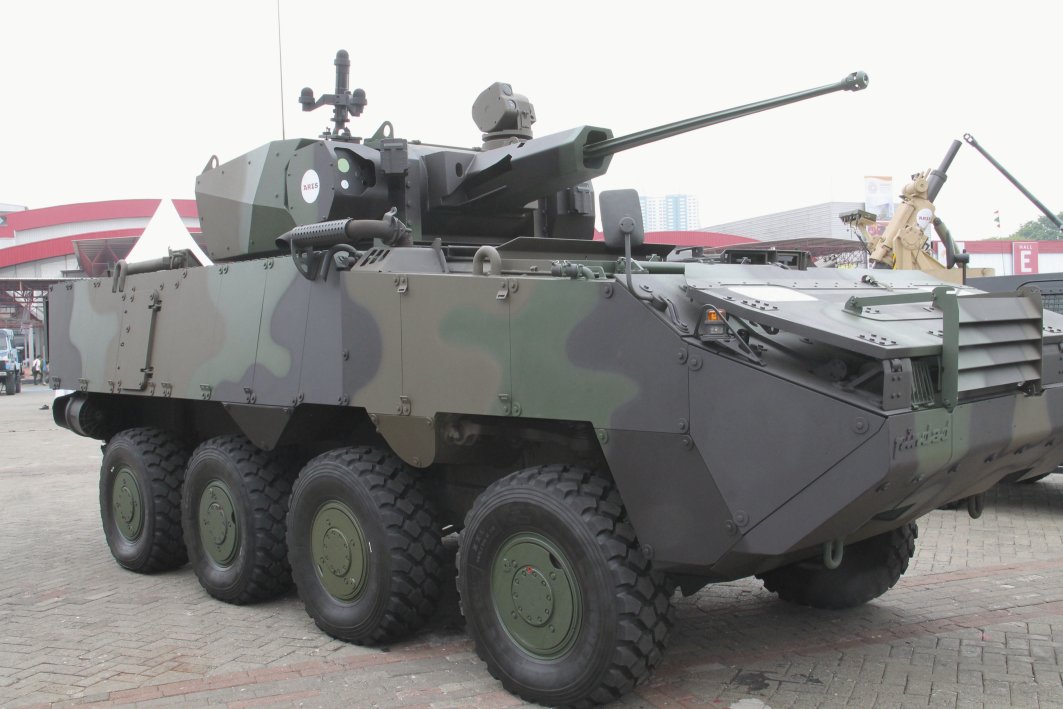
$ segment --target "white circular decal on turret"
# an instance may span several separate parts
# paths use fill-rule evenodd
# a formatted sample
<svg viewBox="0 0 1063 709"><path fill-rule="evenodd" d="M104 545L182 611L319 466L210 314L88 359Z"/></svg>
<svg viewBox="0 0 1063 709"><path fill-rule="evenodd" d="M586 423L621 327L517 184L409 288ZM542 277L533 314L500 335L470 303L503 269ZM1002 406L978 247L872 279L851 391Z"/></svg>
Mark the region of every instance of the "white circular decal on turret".
<svg viewBox="0 0 1063 709"><path fill-rule="evenodd" d="M921 231L925 231L932 223L934 216L933 211L928 208L924 208L917 213L916 220L918 227Z"/></svg>
<svg viewBox="0 0 1063 709"><path fill-rule="evenodd" d="M318 196L320 189L320 184L319 177L315 170L311 169L305 172L302 178L301 185L301 193L302 197L306 203L310 204L315 202Z"/></svg>

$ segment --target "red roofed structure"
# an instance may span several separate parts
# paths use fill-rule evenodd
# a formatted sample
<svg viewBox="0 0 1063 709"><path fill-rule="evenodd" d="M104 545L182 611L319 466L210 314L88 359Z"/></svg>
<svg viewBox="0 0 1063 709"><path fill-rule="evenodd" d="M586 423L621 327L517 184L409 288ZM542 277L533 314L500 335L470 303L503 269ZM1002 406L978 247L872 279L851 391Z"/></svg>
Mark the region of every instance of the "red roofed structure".
<svg viewBox="0 0 1063 709"><path fill-rule="evenodd" d="M132 199L75 204L0 212L0 327L13 329L26 357L39 353L43 334L43 298L48 286L64 278L105 275L117 260L125 257L141 235L161 203L160 199ZM195 237L200 233L195 200L172 200L184 224Z"/></svg>

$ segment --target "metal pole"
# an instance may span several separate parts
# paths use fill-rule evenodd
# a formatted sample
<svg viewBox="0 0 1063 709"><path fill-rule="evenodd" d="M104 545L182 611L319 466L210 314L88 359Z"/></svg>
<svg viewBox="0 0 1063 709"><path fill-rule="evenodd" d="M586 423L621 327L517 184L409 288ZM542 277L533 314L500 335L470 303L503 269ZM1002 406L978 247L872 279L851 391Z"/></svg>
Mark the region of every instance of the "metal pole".
<svg viewBox="0 0 1063 709"><path fill-rule="evenodd" d="M965 141L973 147L980 153L1007 179L1042 212L1042 213L1063 232L1063 221L1054 213L1043 204L1031 193L979 144L971 134L967 133L963 137Z"/></svg>

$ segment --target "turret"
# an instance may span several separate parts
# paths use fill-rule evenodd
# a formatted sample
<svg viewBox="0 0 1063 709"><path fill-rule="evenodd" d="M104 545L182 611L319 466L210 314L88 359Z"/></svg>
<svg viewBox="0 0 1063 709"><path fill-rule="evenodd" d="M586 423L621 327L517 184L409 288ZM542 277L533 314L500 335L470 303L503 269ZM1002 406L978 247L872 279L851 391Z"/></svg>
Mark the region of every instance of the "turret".
<svg viewBox="0 0 1063 709"><path fill-rule="evenodd" d="M273 142L220 166L214 157L197 180L197 202L210 257L219 260L255 257L277 252L276 238L296 227L347 219L378 220L393 209L414 243L439 239L448 244L499 244L519 236L591 239L594 227L594 198L590 180L607 172L612 154L696 129L836 91L859 91L868 85L867 75L856 71L837 83L712 113L615 138L609 129L586 125L543 137L533 137L534 107L506 83L495 83L477 97L471 113L483 136L483 146L465 149L413 142L394 137L391 122L384 122L374 135L364 140L351 136L346 126L350 114L359 115L367 102L364 91L348 89L349 58L342 50L336 57L336 92L315 99L312 90L304 88L299 101L307 111L327 104L334 107L333 126L316 140L299 139Z"/></svg>

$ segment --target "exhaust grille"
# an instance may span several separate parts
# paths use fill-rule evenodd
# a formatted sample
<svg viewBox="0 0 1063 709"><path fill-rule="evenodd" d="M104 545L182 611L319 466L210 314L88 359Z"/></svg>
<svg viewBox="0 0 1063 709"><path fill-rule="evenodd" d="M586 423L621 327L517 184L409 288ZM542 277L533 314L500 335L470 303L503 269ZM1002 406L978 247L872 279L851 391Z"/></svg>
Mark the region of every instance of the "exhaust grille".
<svg viewBox="0 0 1063 709"><path fill-rule="evenodd" d="M368 250L362 260L357 264L359 268L373 265L387 257L390 252L390 249L382 248L375 248Z"/></svg>

